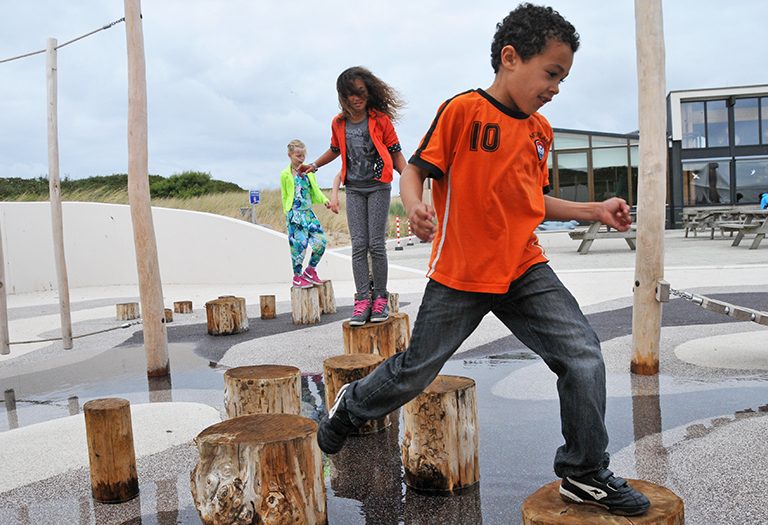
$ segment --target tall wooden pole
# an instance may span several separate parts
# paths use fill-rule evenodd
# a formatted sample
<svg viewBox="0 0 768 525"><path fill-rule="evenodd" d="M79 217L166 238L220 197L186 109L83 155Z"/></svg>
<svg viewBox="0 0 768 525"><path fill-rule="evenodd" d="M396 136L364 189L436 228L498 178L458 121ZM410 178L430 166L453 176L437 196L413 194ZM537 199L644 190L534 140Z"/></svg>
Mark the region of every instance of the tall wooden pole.
<svg viewBox="0 0 768 525"><path fill-rule="evenodd" d="M666 106L665 54L661 0L635 0L636 38L639 101L638 109L640 138L639 155L638 220L633 319L633 351L631 369L633 373L644 375L656 375L659 370L659 348L662 305L656 299L657 282L664 277L664 216L666 197Z"/></svg>
<svg viewBox="0 0 768 525"><path fill-rule="evenodd" d="M3 250L2 233L2 228L0 228L0 355L6 355L10 353L7 307L5 272L5 262Z"/></svg>
<svg viewBox="0 0 768 525"><path fill-rule="evenodd" d="M47 41L47 63L46 67L48 119L48 143L49 189L51 209L52 228L57 278L63 347L70 350L73 346L68 279L64 249L63 219L60 189L57 104L57 40L50 37Z"/></svg>
<svg viewBox="0 0 768 525"><path fill-rule="evenodd" d="M148 176L147 109L146 73L140 0L124 0L128 62L128 191L132 219L138 276L148 377L158 377L170 374L166 330L164 322L164 308L155 234L152 219Z"/></svg>

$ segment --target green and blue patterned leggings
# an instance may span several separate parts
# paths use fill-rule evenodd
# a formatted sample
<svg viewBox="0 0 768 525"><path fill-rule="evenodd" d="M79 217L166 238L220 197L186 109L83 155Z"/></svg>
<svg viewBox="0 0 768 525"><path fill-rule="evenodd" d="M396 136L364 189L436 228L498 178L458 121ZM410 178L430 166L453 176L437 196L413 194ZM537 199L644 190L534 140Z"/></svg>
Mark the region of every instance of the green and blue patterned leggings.
<svg viewBox="0 0 768 525"><path fill-rule="evenodd" d="M309 266L316 267L325 251L327 240L319 221L312 210L295 210L291 209L286 215L288 237L294 274L298 275L302 273L302 267L307 247L311 246L312 252L309 262Z"/></svg>

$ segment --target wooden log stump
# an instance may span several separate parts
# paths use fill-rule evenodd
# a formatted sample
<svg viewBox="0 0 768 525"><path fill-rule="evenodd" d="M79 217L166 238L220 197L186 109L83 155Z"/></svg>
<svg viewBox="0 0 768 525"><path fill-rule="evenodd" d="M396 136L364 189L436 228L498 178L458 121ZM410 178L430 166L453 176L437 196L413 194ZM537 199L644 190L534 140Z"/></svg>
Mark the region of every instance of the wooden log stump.
<svg viewBox="0 0 768 525"><path fill-rule="evenodd" d="M177 301L173 303L173 311L176 313L180 313L184 314L189 313L193 313L193 305L192 301L185 300L183 301Z"/></svg>
<svg viewBox="0 0 768 525"><path fill-rule="evenodd" d="M263 320L273 319L276 318L276 300L275 295L260 295L260 318Z"/></svg>
<svg viewBox="0 0 768 525"><path fill-rule="evenodd" d="M240 333L249 330L247 315L245 311L245 299L232 296L224 296L219 298L205 303L207 318L208 333L211 335L228 335Z"/></svg>
<svg viewBox="0 0 768 525"><path fill-rule="evenodd" d="M194 439L201 459L191 472L190 484L193 500L204 525L249 525L254 524L273 525L294 524L327 525L326 500L321 451L316 443L317 424L308 418L286 414L256 414L227 420L206 428Z"/></svg>
<svg viewBox="0 0 768 525"><path fill-rule="evenodd" d="M292 317L293 323L299 325L316 323L320 321L320 309L318 287L314 286L311 288L305 288L291 287L291 301Z"/></svg>
<svg viewBox="0 0 768 525"><path fill-rule="evenodd" d="M399 312L399 294L390 292L388 295L388 303L390 314Z"/></svg>
<svg viewBox="0 0 768 525"><path fill-rule="evenodd" d="M320 310L322 314L332 314L337 312L333 286L331 280L323 280L323 285L316 285L318 290Z"/></svg>
<svg viewBox="0 0 768 525"><path fill-rule="evenodd" d="M348 321L344 321L342 325L345 354L377 354L387 358L406 349L411 335L409 319L407 314L399 312L391 315L386 321L378 323L367 323L362 326L350 326Z"/></svg>
<svg viewBox="0 0 768 525"><path fill-rule="evenodd" d="M130 303L120 303L116 304L116 320L132 320L140 318L140 310L138 302L132 302Z"/></svg>
<svg viewBox="0 0 768 525"><path fill-rule="evenodd" d="M352 354L336 356L325 359L323 363L326 409L332 406L338 392L342 386L367 376L385 359L377 354ZM368 421L361 426L354 435L363 435L375 433L385 429L392 424L393 414L391 413L379 419Z"/></svg>
<svg viewBox="0 0 768 525"><path fill-rule="evenodd" d="M526 499L521 508L523 525L577 525L590 524L623 525L631 522L634 525L684 525L684 505L682 500L667 488L641 480L627 479L633 487L646 495L651 502L651 506L644 515L629 518L610 514L605 510L595 506L571 503L563 501L559 494L560 481L554 481L540 488Z"/></svg>
<svg viewBox="0 0 768 525"><path fill-rule="evenodd" d="M293 366L273 365L259 365L237 367L226 371L224 375L224 401L227 418L263 413L284 413L297 415L301 414L301 374L299 369Z"/></svg>
<svg viewBox="0 0 768 525"><path fill-rule="evenodd" d="M104 398L87 401L83 407L88 449L92 495L95 500L102 503L121 503L135 498L139 492L132 428L130 405L127 400L119 398Z"/></svg>
<svg viewBox="0 0 768 525"><path fill-rule="evenodd" d="M457 376L439 375L421 394L405 405L403 411L404 435L401 449L406 484L418 492L457 494L479 483L478 436L475 382L469 378Z"/></svg>
<svg viewBox="0 0 768 525"><path fill-rule="evenodd" d="M165 323L169 323L173 322L173 310L165 307L164 312L164 321Z"/></svg>

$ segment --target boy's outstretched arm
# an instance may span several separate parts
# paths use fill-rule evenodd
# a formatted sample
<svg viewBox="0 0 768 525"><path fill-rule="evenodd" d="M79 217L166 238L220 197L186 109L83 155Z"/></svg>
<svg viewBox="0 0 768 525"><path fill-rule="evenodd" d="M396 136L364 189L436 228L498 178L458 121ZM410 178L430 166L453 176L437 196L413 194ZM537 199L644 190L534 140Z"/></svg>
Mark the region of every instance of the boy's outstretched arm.
<svg viewBox="0 0 768 525"><path fill-rule="evenodd" d="M619 231L628 231L632 223L628 205L623 199L615 197L599 202L575 202L548 196L545 196L546 219L558 220L599 221Z"/></svg>
<svg viewBox="0 0 768 525"><path fill-rule="evenodd" d="M422 198L423 194L423 184L427 177L427 172L411 164L407 164L400 177L400 196L410 223L413 233L420 239L426 241L430 241L434 238L436 227L434 222L435 212L433 207L423 202Z"/></svg>

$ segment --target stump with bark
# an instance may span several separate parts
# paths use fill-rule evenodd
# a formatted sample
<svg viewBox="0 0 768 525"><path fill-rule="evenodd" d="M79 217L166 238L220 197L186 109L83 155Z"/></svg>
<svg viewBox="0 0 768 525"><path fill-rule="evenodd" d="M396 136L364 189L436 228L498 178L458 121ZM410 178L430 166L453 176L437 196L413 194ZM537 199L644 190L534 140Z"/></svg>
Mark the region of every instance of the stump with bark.
<svg viewBox="0 0 768 525"><path fill-rule="evenodd" d="M132 428L130 405L127 400L119 398L106 398L87 401L83 407L88 449L92 496L97 501L104 503L117 503L127 501L137 496L139 492Z"/></svg>
<svg viewBox="0 0 768 525"><path fill-rule="evenodd" d="M338 392L342 386L367 376L385 359L377 354L351 354L330 357L323 361L326 411L332 406ZM390 426L395 413L391 413L379 419L367 421L357 430L356 435L364 435L378 432Z"/></svg>
<svg viewBox="0 0 768 525"><path fill-rule="evenodd" d="M418 492L456 494L476 485L479 481L478 436L475 383L472 379L458 376L439 375L424 392L405 405L403 411L404 433L402 445L402 462L404 467L406 484Z"/></svg>
<svg viewBox="0 0 768 525"><path fill-rule="evenodd" d="M273 525L294 524L327 525L325 484L323 477L322 453L316 443L317 424L310 419L295 415L281 414L257 414L230 419L206 428L194 439L201 459L192 471L190 482L193 500L204 525Z"/></svg>
<svg viewBox="0 0 768 525"><path fill-rule="evenodd" d="M120 303L116 304L116 320L132 320L140 318L140 310L138 302L132 302L130 303Z"/></svg>
<svg viewBox="0 0 768 525"><path fill-rule="evenodd" d="M273 319L276 317L276 300L275 295L260 295L260 317L262 320Z"/></svg>
<svg viewBox="0 0 768 525"><path fill-rule="evenodd" d="M540 488L525 500L521 509L523 525L577 525L597 523L608 525L623 525L629 523L636 525L684 525L684 504L681 498L665 487L641 480L627 479L630 484L649 498L651 505L645 514L629 518L610 514L607 510L595 506L564 502L559 495L560 480L554 481Z"/></svg>
<svg viewBox="0 0 768 525"><path fill-rule="evenodd" d="M211 335L228 335L240 333L249 330L247 314L245 310L245 299L232 296L224 296L219 298L205 303L207 318L208 333Z"/></svg>
<svg viewBox="0 0 768 525"><path fill-rule="evenodd" d="M390 292L388 295L388 303L390 314L397 313L399 312L399 294Z"/></svg>
<svg viewBox="0 0 768 525"><path fill-rule="evenodd" d="M408 315L402 312L391 314L387 321L376 323L369 322L362 326L350 326L349 321L343 322L342 327L345 354L377 354L387 358L406 349L409 342L411 333Z"/></svg>
<svg viewBox="0 0 768 525"><path fill-rule="evenodd" d="M173 322L173 310L168 308L164 308L164 322L167 323Z"/></svg>
<svg viewBox="0 0 768 525"><path fill-rule="evenodd" d="M227 417L231 418L239 416L263 413L283 413L299 415L301 411L301 377L300 370L294 366L272 365L258 365L237 367L226 371L224 375L224 403Z"/></svg>
<svg viewBox="0 0 768 525"><path fill-rule="evenodd" d="M293 323L299 325L316 323L320 321L320 308L318 287L314 286L310 288L305 288L291 287L291 301L292 317Z"/></svg>
<svg viewBox="0 0 768 525"><path fill-rule="evenodd" d="M319 303L321 314L332 314L337 312L333 286L331 280L324 280L322 285L316 285L319 297Z"/></svg>
<svg viewBox="0 0 768 525"><path fill-rule="evenodd" d="M184 314L193 312L193 305L192 301L177 301L173 303L173 309L175 313L180 313Z"/></svg>

